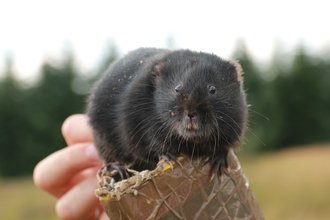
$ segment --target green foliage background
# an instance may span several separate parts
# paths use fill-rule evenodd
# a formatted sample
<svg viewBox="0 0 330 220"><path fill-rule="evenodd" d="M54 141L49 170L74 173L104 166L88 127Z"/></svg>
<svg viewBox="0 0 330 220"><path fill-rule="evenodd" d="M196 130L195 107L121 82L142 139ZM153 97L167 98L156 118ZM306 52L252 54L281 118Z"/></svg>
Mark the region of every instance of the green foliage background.
<svg viewBox="0 0 330 220"><path fill-rule="evenodd" d="M250 105L250 121L245 144L242 149L246 151L258 151L275 150L291 146L304 144L326 142L330 141L330 58L329 54L317 55L308 54L303 46L298 47L294 55L283 54L279 51L275 53L270 66L266 69L258 68L249 54L243 42L239 42L233 57L239 60L244 70L245 86L248 96L248 101ZM74 53L67 53L63 62L56 65L45 61L40 70L41 74L40 81L31 87L26 87L15 79L13 69L13 60L10 56L6 58L5 78L0 81L0 176L15 176L25 174L31 174L35 165L42 159L53 152L64 147L65 143L60 132L62 122L71 114L84 112L86 95L92 84L98 77L119 55L116 45L110 42L105 49L104 58L95 70L87 77L74 68Z"/></svg>

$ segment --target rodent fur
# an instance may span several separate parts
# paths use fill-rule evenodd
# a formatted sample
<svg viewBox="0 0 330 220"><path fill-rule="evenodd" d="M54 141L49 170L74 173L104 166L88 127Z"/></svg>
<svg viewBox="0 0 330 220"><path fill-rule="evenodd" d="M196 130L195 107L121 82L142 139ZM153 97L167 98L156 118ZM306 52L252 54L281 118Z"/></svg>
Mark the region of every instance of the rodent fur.
<svg viewBox="0 0 330 220"><path fill-rule="evenodd" d="M91 93L88 102L87 114L93 131L94 142L101 158L107 163L117 162L121 165L133 164L133 169L139 170L155 168L160 156L172 156L176 157L182 154L194 157L206 157L213 167L211 172L221 173L221 166L227 166L227 156L230 148L236 148L240 145L246 129L247 119L247 108L245 94L243 87L242 69L238 63L233 61L227 61L215 55L187 50L170 50L151 48L141 48L131 52L111 65L95 86Z"/></svg>

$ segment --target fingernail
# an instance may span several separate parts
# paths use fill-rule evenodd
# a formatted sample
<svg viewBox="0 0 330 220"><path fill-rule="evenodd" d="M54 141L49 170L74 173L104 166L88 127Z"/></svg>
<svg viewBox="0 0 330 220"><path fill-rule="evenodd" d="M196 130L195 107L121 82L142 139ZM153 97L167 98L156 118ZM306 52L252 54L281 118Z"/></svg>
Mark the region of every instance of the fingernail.
<svg viewBox="0 0 330 220"><path fill-rule="evenodd" d="M98 155L97 151L94 145L92 143L88 148L87 146L86 153L87 158L88 158L92 161L96 163L100 163L101 162Z"/></svg>

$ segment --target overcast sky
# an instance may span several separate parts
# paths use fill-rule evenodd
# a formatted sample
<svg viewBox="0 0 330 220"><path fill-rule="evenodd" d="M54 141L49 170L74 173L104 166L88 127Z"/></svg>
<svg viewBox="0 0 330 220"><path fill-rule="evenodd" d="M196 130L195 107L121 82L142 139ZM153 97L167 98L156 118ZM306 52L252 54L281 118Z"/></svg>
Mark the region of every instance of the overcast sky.
<svg viewBox="0 0 330 220"><path fill-rule="evenodd" d="M150 1L136 0L105 1L61 0L52 1L40 0L0 0L0 73L4 65L3 58L8 51L13 52L15 60L15 69L19 74L20 79L27 80L38 70L41 63L46 57L61 58L64 42L71 42L80 68L86 72L95 66L100 59L105 42L109 39L113 39L123 54L140 47L165 47L165 42L169 35L173 36L178 47L207 52L212 52L225 58L229 58L238 39L242 38L246 41L249 50L257 61L264 61L270 58L276 41L281 40L286 50L290 50L303 40L311 51L320 51L326 48L330 49L330 0L298 1L283 0L265 1L242 0L212 1L205 0L201 1L185 0Z"/></svg>

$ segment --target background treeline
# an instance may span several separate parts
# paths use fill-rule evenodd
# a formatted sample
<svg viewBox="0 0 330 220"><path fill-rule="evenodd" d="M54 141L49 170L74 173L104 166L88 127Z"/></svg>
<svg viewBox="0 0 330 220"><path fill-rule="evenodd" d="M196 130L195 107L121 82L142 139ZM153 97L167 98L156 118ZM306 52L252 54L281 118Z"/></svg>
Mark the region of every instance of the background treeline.
<svg viewBox="0 0 330 220"><path fill-rule="evenodd" d="M285 54L280 51L275 52L271 63L268 67L258 68L246 49L243 43L239 43L233 57L239 60L245 72L245 87L247 91L250 108L250 124L246 139L244 151L257 151L274 150L291 146L318 142L326 142L330 140L330 54L317 55L308 54L302 46L298 47L294 54ZM92 84L98 77L119 55L117 48L111 43L103 56L103 60L94 71L87 75L79 72L75 67L74 53L67 52L64 60L60 63L44 62L40 71L40 79L35 85L27 87L15 79L13 69L13 60L9 55L6 59L6 71L1 74L5 76L0 82L0 176L10 176L26 174L31 174L35 165L43 158L66 145L60 131L63 121L71 114L84 112L86 96Z"/></svg>

